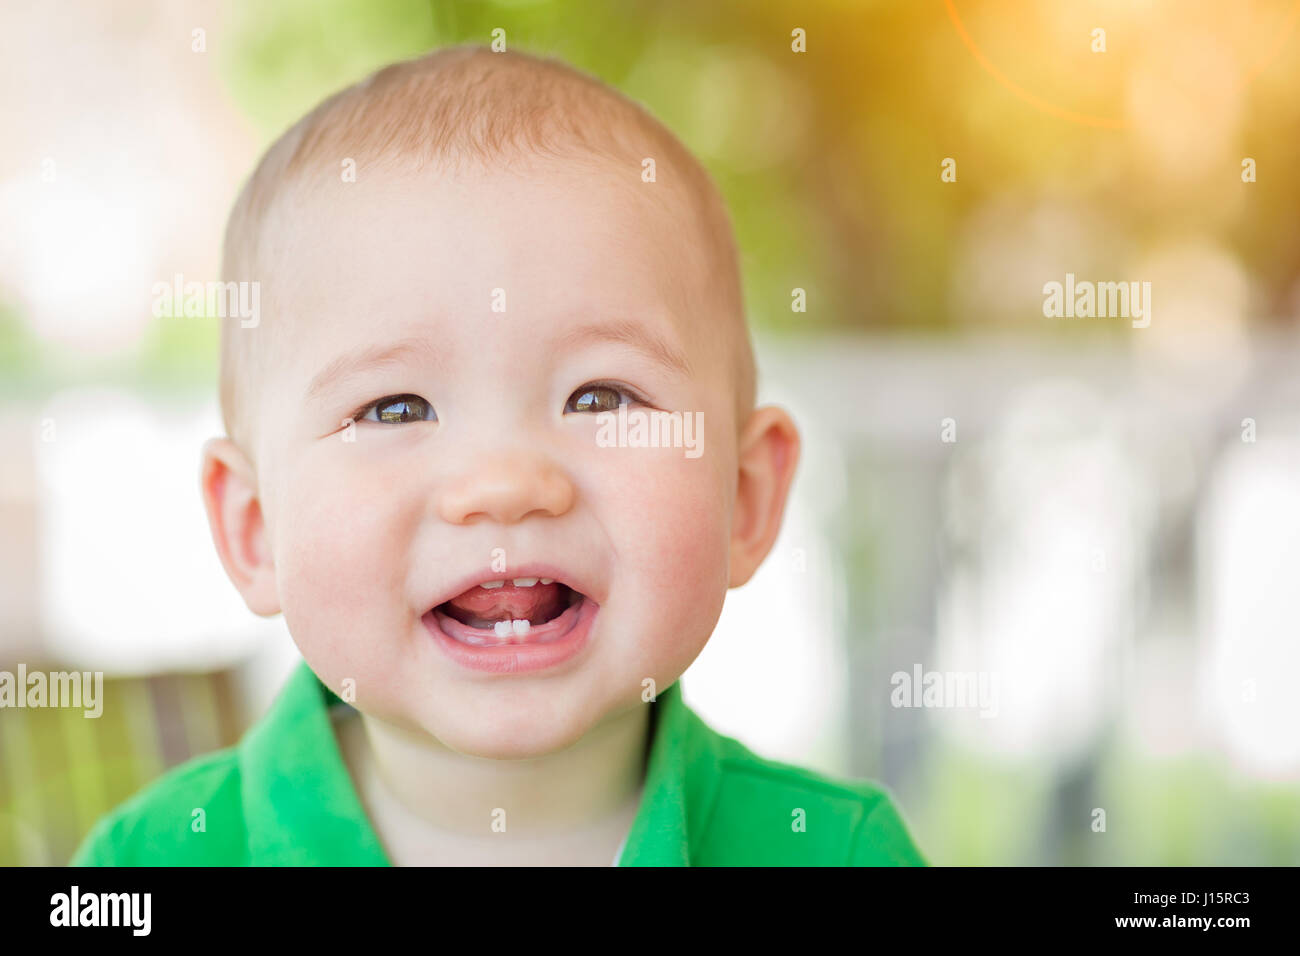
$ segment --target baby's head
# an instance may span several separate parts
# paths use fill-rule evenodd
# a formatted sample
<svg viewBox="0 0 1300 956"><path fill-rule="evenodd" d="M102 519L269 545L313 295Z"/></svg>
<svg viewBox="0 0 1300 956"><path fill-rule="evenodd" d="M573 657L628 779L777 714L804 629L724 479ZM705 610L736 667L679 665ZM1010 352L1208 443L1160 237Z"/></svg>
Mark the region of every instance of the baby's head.
<svg viewBox="0 0 1300 956"><path fill-rule="evenodd" d="M425 734L462 753L509 759L555 752L675 681L708 642L728 588L747 582L775 540L799 450L798 433L783 410L755 405L755 376L731 224L711 178L666 129L636 105L593 79L554 61L459 47L389 67L323 102L271 146L234 206L225 240L225 279L260 283L261 320L252 328L228 321L222 330L221 397L228 436L206 447L202 489L219 555L251 610L283 614L303 657L324 682L369 717Z"/></svg>

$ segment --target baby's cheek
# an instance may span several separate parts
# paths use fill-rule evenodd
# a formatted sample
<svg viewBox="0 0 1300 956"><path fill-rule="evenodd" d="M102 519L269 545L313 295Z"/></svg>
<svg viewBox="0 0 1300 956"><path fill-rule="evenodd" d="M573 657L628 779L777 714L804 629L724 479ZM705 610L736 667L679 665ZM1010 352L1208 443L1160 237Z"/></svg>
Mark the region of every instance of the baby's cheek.
<svg viewBox="0 0 1300 956"><path fill-rule="evenodd" d="M360 626L379 627L392 624L387 619L401 612L402 546L394 530L401 526L393 500L367 494L374 486L359 475L322 465L313 478L303 474L282 498L284 511L279 520L276 547L277 581L287 623L296 640L333 643L350 634L355 646Z"/></svg>
<svg viewBox="0 0 1300 956"><path fill-rule="evenodd" d="M636 501L628 501L626 540L618 543L620 553L627 557L627 569L640 600L639 612L648 626L638 629L645 644L642 650L658 668L670 666L684 668L702 649L719 617L726 590L728 558L726 500L719 478L704 460L655 461L635 486Z"/></svg>

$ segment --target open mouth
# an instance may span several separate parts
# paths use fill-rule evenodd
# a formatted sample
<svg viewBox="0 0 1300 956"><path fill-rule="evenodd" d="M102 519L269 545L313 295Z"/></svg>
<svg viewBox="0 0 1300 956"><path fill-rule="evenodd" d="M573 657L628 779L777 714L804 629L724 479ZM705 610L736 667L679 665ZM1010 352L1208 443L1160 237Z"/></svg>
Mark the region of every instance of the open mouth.
<svg viewBox="0 0 1300 956"><path fill-rule="evenodd" d="M559 640L571 630L586 599L583 594L560 581L546 578L517 578L483 582L432 609L432 613L443 633L461 643L484 647L527 644L541 644Z"/></svg>

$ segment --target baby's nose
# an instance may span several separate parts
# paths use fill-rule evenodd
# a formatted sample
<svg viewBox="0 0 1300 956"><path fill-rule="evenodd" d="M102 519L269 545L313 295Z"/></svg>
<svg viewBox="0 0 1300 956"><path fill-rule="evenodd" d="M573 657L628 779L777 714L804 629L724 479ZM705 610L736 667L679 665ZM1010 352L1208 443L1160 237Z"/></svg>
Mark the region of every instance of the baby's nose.
<svg viewBox="0 0 1300 956"><path fill-rule="evenodd" d="M573 506L575 490L567 475L548 455L516 452L504 452L499 454L488 454L447 481L439 492L438 507L440 516L449 523L460 524L486 519L505 524L513 524L532 514L560 516Z"/></svg>

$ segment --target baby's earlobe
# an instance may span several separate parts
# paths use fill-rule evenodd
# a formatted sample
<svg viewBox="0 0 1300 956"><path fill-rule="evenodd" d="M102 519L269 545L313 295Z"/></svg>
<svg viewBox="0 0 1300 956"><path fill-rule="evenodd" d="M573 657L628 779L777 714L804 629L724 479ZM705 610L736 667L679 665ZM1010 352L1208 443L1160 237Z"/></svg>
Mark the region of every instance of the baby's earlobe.
<svg viewBox="0 0 1300 956"><path fill-rule="evenodd" d="M730 581L733 587L746 583L769 552L779 531L800 451L800 436L791 416L779 406L764 406L754 412L746 426L739 451L739 471L736 500L733 511Z"/></svg>
<svg viewBox="0 0 1300 956"><path fill-rule="evenodd" d="M280 610L275 585L275 567L265 537L266 532L255 473L247 458L234 442L222 437L204 444L200 480L202 496L214 544L226 573L254 614L268 616Z"/></svg>

